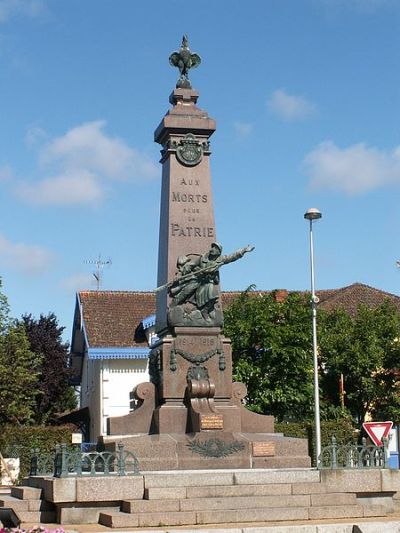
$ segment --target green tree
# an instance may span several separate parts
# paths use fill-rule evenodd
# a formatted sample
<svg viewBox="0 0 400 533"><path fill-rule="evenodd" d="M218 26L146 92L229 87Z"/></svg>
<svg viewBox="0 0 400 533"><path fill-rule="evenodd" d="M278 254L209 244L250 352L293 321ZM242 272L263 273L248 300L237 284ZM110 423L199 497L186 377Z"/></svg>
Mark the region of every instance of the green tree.
<svg viewBox="0 0 400 533"><path fill-rule="evenodd" d="M397 371L400 367L400 313L389 301L375 308L370 308L364 305L359 307L355 317L350 317L342 308L329 312L321 312L319 318L319 349L323 371L321 383L326 402L336 407L340 406L338 383L340 375L344 375L345 405L359 425L364 421L367 413L371 413L376 418L400 420L400 391Z"/></svg>
<svg viewBox="0 0 400 533"><path fill-rule="evenodd" d="M68 366L68 344L63 342L62 335L65 328L58 325L58 321L55 314L51 313L46 316L41 314L39 320L28 314L23 316L19 324L24 328L32 350L41 362L38 379L38 393L36 400L35 415L34 419L36 424L55 423L57 414L76 407L76 396L73 388L69 386L68 380L70 373Z"/></svg>
<svg viewBox="0 0 400 533"><path fill-rule="evenodd" d="M36 397L38 393L37 385L38 377L38 367L40 363L40 358L30 350L29 342L23 328L17 325L10 319L8 306L6 297L0 292L0 425L8 423L20 425L30 423L33 419Z"/></svg>
<svg viewBox="0 0 400 533"><path fill-rule="evenodd" d="M248 389L247 406L257 412L274 415L278 420L303 420L312 416L313 398L311 319L309 296L298 293L290 293L283 302L277 302L273 294L260 294L249 290L240 295L225 312L225 322L224 333L232 339L234 378L245 383Z"/></svg>

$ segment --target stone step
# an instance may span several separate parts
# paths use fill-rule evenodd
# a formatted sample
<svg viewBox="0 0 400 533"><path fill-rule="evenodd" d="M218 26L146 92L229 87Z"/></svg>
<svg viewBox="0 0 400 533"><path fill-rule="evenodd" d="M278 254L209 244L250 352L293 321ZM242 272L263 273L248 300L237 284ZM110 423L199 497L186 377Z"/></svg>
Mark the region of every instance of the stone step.
<svg viewBox="0 0 400 533"><path fill-rule="evenodd" d="M268 484L283 483L298 483L311 482L320 483L320 472L315 469L291 468L293 469L279 469L244 471L236 471L234 474L234 485L240 485Z"/></svg>
<svg viewBox="0 0 400 533"><path fill-rule="evenodd" d="M180 499L171 499L169 500L165 499L161 502L157 499L150 499L148 500L127 500L122 502L121 508L122 512L127 513L159 512L161 508L164 512L173 512L180 511ZM170 495L171 497L171 490Z"/></svg>
<svg viewBox="0 0 400 533"><path fill-rule="evenodd" d="M166 500L173 499L219 497L252 496L265 496L283 494L289 495L292 494L292 485L288 483L286 484L250 485L212 486L190 487L177 487L172 492L170 488L151 488L145 489L145 494L144 496L146 500ZM321 491L311 489L320 485L316 483L310 483L310 490L298 492L298 494L309 494Z"/></svg>
<svg viewBox="0 0 400 533"><path fill-rule="evenodd" d="M56 513L53 511L17 511L16 513L19 519L23 523L33 523L37 524L42 523L54 523L56 520Z"/></svg>
<svg viewBox="0 0 400 533"><path fill-rule="evenodd" d="M213 510L226 510L247 508L288 507L307 507L311 505L311 500L309 495L297 495L299 496L288 495L252 496L237 496L201 498L195 498L168 500L163 500L161 504L159 500L144 500L124 501L122 504L122 511L128 513L158 512L161 507L163 511L190 511ZM350 498L349 505L357 502L354 494L354 499ZM337 504L346 505L342 498Z"/></svg>
<svg viewBox="0 0 400 533"><path fill-rule="evenodd" d="M309 517L311 520L328 519L351 518L358 518L364 516L364 508L360 505L349 505L347 506L340 505L336 506L320 506L310 507L309 512Z"/></svg>
<svg viewBox="0 0 400 533"><path fill-rule="evenodd" d="M255 509L262 508L297 507L306 507L310 506L310 496L304 495L297 496L287 495L278 495L274 496L246 496L242 497L212 498L200 498L180 500L180 511L233 510L246 509L251 508Z"/></svg>
<svg viewBox="0 0 400 533"><path fill-rule="evenodd" d="M341 505L312 507L306 506L300 507L287 505L287 502L281 502L280 507L253 507L233 508L234 504L229 508L216 509L215 507L204 510L191 510L155 512L136 512L128 513L124 512L100 513L99 523L105 526L114 528L135 527L159 527L164 526L225 524L281 521L318 519L341 518L358 518L363 517L363 508L359 505Z"/></svg>
<svg viewBox="0 0 400 533"><path fill-rule="evenodd" d="M221 486L244 485L273 484L291 483L320 482L320 471L310 468L290 468L284 469L280 468L274 469L270 469L231 471L200 471L176 471L149 473L144 473L144 483L145 489L156 488L200 487L205 486Z"/></svg>
<svg viewBox="0 0 400 533"><path fill-rule="evenodd" d="M159 512L134 514L130 514L122 512L115 512L111 513L100 513L99 520L99 524L109 527L114 528L139 527L165 526L194 525L196 524L196 513L192 512Z"/></svg>
<svg viewBox="0 0 400 533"><path fill-rule="evenodd" d="M292 495L292 484L286 484L249 485L218 486L200 487L186 487L186 498L203 498L226 497L257 496Z"/></svg>
<svg viewBox="0 0 400 533"><path fill-rule="evenodd" d="M16 498L23 500L39 500L41 499L42 489L25 486L19 486L15 487L11 487L11 495Z"/></svg>
<svg viewBox="0 0 400 533"><path fill-rule="evenodd" d="M327 494L313 494L310 496L311 500L311 506L315 507L338 506L344 506L351 505L353 506L359 504L356 493L329 493Z"/></svg>
<svg viewBox="0 0 400 533"><path fill-rule="evenodd" d="M0 507L5 507L14 509L16 511L28 511L29 509L29 505L30 501L28 500L23 500L7 495L3 495L0 500Z"/></svg>

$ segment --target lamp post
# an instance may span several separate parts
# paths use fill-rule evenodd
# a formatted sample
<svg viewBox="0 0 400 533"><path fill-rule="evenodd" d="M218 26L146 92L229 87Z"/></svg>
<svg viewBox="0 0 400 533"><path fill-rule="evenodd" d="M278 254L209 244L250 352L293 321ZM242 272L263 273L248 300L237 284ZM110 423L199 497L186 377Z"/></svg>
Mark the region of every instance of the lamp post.
<svg viewBox="0 0 400 533"><path fill-rule="evenodd" d="M314 405L315 421L316 443L316 463L318 467L318 461L321 451L321 441L320 418L319 395L318 364L317 330L317 304L319 300L315 293L314 257L313 234L312 229L313 221L320 219L322 216L321 212L315 208L309 208L304 215L304 218L310 222L309 228L310 240L310 258L311 280L311 297L312 319L313 351L314 379Z"/></svg>

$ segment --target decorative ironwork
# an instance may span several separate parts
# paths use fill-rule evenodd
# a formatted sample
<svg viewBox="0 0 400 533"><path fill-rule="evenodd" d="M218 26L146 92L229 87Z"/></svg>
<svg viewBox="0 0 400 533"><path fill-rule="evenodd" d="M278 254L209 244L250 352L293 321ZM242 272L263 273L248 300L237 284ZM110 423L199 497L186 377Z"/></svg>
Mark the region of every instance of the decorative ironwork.
<svg viewBox="0 0 400 533"><path fill-rule="evenodd" d="M53 477L55 470L55 453L49 453L39 454L40 450L36 448L31 451L31 460L30 475L34 476L35 475L49 476Z"/></svg>
<svg viewBox="0 0 400 533"><path fill-rule="evenodd" d="M362 445L355 445L351 444L345 445L338 445L335 437L332 437L330 445L323 448L318 459L318 469L369 469L380 468L378 469L388 468L388 444L387 439L383 439L383 446L368 445L365 438L362 439Z"/></svg>
<svg viewBox="0 0 400 533"><path fill-rule="evenodd" d="M199 66L201 62L201 59L199 55L191 52L189 48L188 39L187 35L183 35L182 42L180 50L175 52L170 55L169 60L171 66L177 67L180 73L180 77L177 82L176 85L177 88L182 88L191 89L192 87L189 78L189 71L191 68L195 68Z"/></svg>
<svg viewBox="0 0 400 533"><path fill-rule="evenodd" d="M199 439L195 439L187 444L191 451L200 455L204 457L213 458L222 458L238 452L244 449L245 446L244 443L236 441L226 442L218 438L212 438L204 441L200 441Z"/></svg>
<svg viewBox="0 0 400 533"><path fill-rule="evenodd" d="M184 138L180 140L179 144L176 148L176 156L179 162L187 166L195 166L200 163L202 159L203 153L202 145L196 138L193 134L187 133Z"/></svg>
<svg viewBox="0 0 400 533"><path fill-rule="evenodd" d="M129 451L125 451L123 443L119 443L116 451L112 452L105 451L99 452L84 452L77 450L72 450L68 449L66 444L56 446L55 453L49 454L39 454L38 448L32 451L30 475L35 476L67 477L80 476L90 476L113 475L122 476L139 474L139 464L135 455Z"/></svg>

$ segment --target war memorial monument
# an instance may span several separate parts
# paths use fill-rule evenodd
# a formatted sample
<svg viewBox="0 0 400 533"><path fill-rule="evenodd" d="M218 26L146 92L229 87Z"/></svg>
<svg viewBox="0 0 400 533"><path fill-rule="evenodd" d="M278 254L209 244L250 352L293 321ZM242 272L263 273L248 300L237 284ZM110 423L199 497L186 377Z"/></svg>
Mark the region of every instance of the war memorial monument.
<svg viewBox="0 0 400 533"><path fill-rule="evenodd" d="M388 521L390 516L400 511L400 471L387 469L385 462L365 465L364 458L338 468L336 452L326 469L311 468L306 440L290 438L274 433L274 417L253 413L245 407L246 386L232 381L231 341L222 334L223 318L219 295L220 272L253 251L253 246L245 246L229 254L224 254L215 229L210 172L210 138L216 128L215 121L197 106L198 93L191 86L189 71L200 64L200 56L191 53L185 36L180 50L170 55L170 63L179 68L180 77L170 97L172 106L155 131L155 141L161 145L162 180L156 323L158 340L152 347L150 358L151 382L139 384L133 392L140 405L128 415L109 418L108 435L100 439L104 451L89 453L68 451L66 445L59 446L56 453L33 457L31 473L22 486L12 488L11 495L0 501L0 507L8 507L22 523L55 522L66 524L98 523L113 528L160 527L164 533L166 526L187 526L185 532L193 531L192 526L223 524L224 530L245 523L259 523L257 530L271 533L279 530L272 521L310 521L300 531L335 533L400 531L400 522ZM370 517L386 517L386 521L365 529L363 520L378 520ZM347 523L327 524L328 519L347 519Z"/></svg>
<svg viewBox="0 0 400 533"><path fill-rule="evenodd" d="M188 71L200 64L200 57L190 51L186 36L179 51L173 53L169 59L171 65L178 67L180 76L170 97L171 108L155 131L154 140L161 145L162 182L159 241L156 325L159 342L153 346L150 356L151 383L140 384L134 392L141 403L138 409L125 416L110 418L108 426L109 437L103 437L106 448L122 439L127 449L133 449L142 468L146 470L222 468L292 467L310 466L306 440L285 438L274 433L274 417L252 413L241 403L246 395L246 385L232 382L232 360L230 340L222 334L223 319L219 285L221 268L240 259L254 247L246 246L226 255L217 239L212 198L210 163L210 138L216 129L215 121L197 106L198 94L192 87Z"/></svg>

